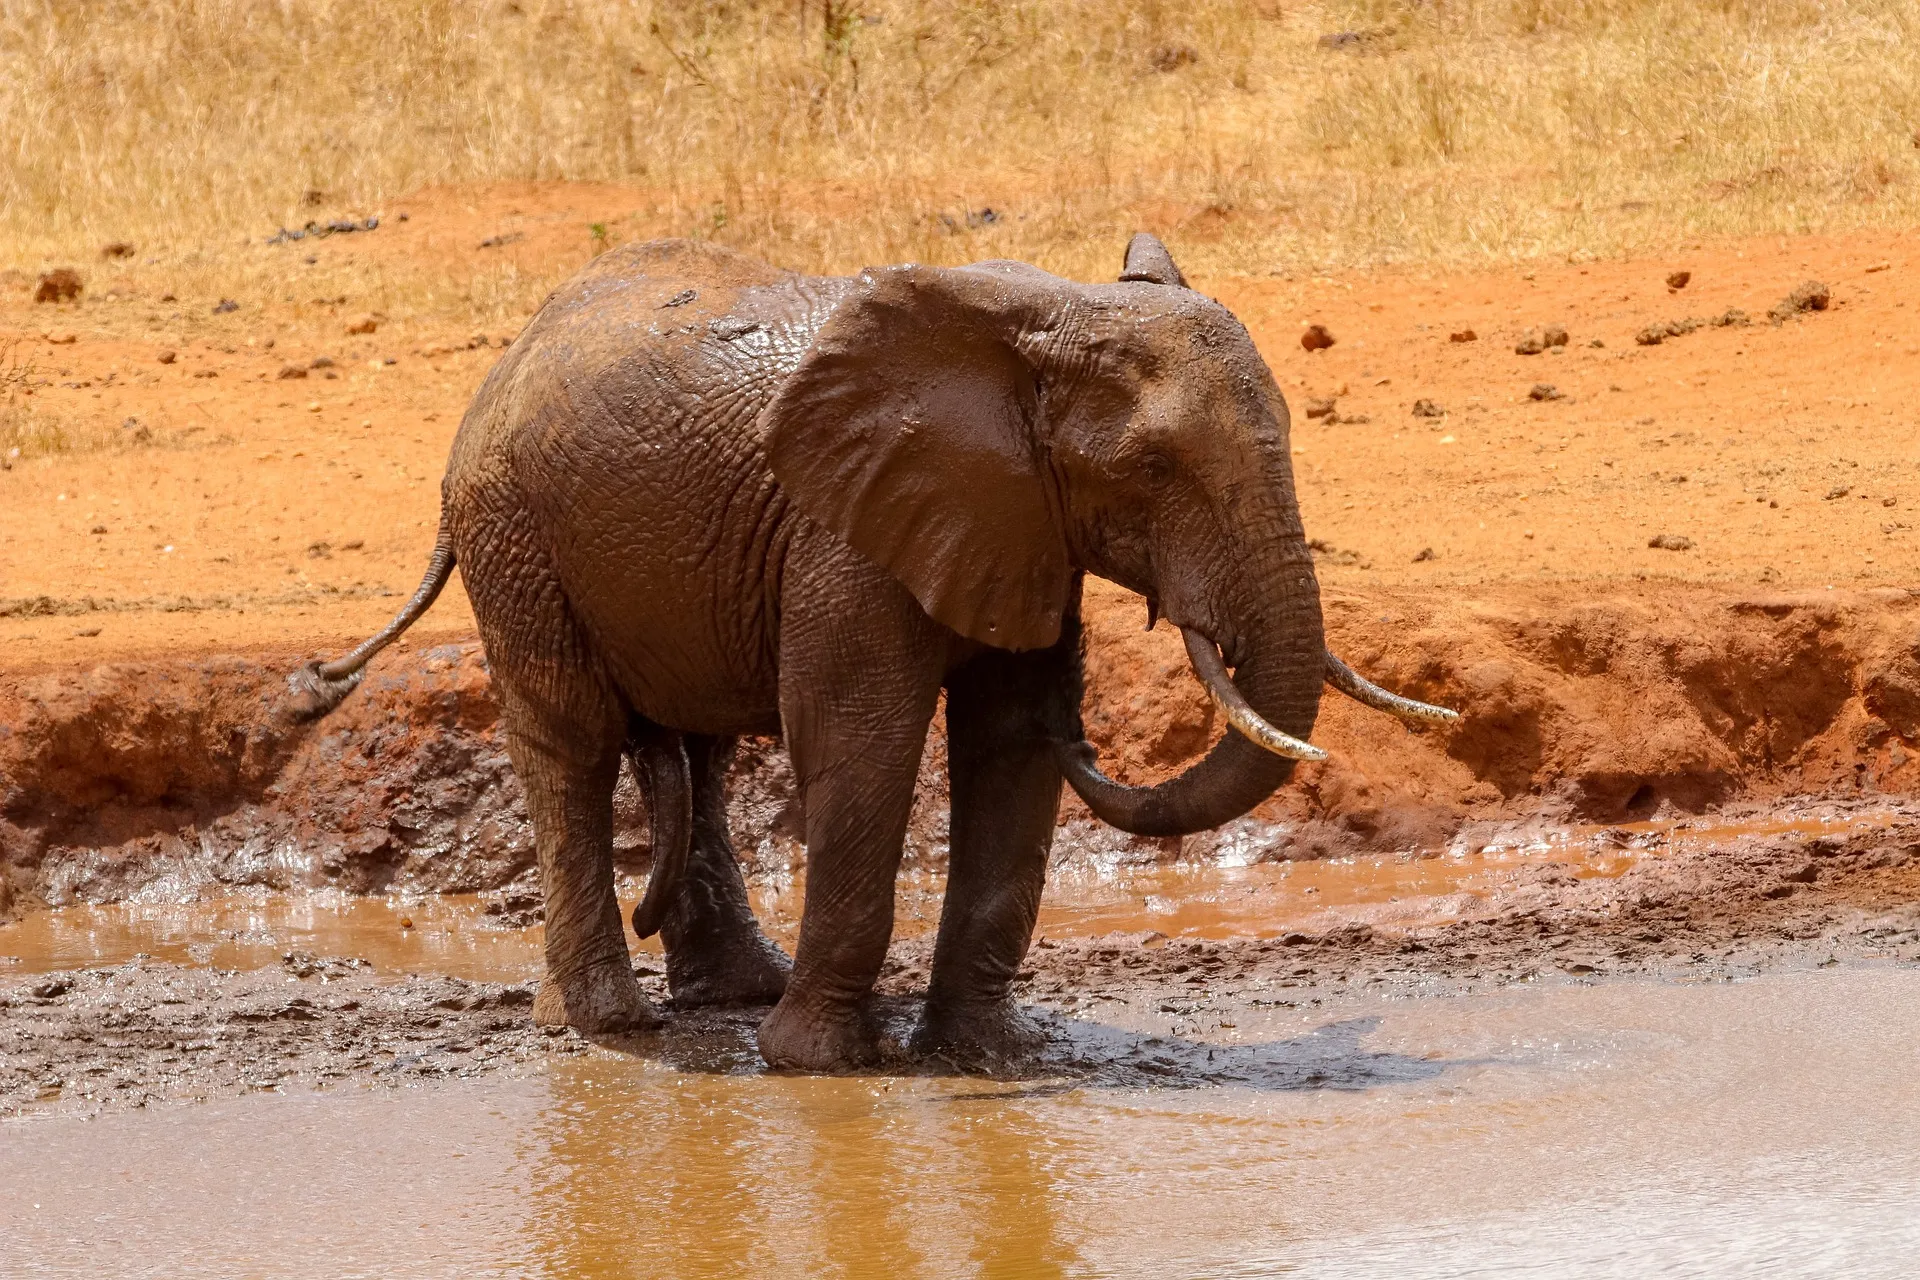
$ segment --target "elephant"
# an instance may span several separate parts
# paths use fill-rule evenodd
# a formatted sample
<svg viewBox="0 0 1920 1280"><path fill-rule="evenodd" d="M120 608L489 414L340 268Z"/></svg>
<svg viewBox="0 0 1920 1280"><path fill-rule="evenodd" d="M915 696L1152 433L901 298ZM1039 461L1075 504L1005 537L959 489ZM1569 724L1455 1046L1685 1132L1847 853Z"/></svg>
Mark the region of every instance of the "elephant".
<svg viewBox="0 0 1920 1280"><path fill-rule="evenodd" d="M459 564L501 706L506 749L526 796L546 904L545 965L533 1019L594 1034L643 1031L661 1019L636 984L612 875L612 796L625 758L648 795L655 863L633 927L663 936L672 1006L770 1004L757 1043L771 1067L824 1073L873 1065L880 1048L870 997L892 936L895 882L923 744L944 690L951 791L950 866L915 1050L985 1063L1031 1053L1044 1039L1010 992L1036 923L1064 781L1100 819L1131 832L1164 837L1208 829L1247 813L1321 750L1308 742L1325 684L1409 721L1446 721L1454 714L1379 690L1325 650L1316 574L1294 494L1287 405L1249 334L1226 308L1190 288L1162 242L1142 233L1130 242L1117 283L1078 284L1015 261L869 268L852 277L805 277L708 243L663 240L606 251L549 298L477 391L449 453L437 544L419 591L384 630L345 656L289 677L311 715L323 714L355 688L369 660L427 609ZM1121 584L1182 632L1192 667L1232 726L1207 755L1164 784L1134 788L1106 777L1081 729L1080 589L1087 573ZM792 961L759 930L725 829L724 778L738 736L779 734L789 750L804 817L805 903Z"/></svg>

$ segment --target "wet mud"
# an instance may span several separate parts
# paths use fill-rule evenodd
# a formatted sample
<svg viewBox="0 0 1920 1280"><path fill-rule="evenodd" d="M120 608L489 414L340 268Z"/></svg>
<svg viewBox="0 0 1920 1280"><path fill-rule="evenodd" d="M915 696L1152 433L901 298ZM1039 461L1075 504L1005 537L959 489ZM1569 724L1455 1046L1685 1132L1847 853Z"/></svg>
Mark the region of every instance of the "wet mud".
<svg viewBox="0 0 1920 1280"><path fill-rule="evenodd" d="M1111 869L1088 884L1085 871L1056 870L1047 914L1016 991L1049 1033L1048 1048L1030 1060L980 1064L918 1058L906 1051L931 955L931 914L910 914L886 966L876 1006L889 1056L883 1074L943 1075L966 1069L1043 1086L1345 1088L1422 1078L1423 1063L1358 1051L1362 1024L1331 1021L1302 1038L1240 1042L1234 1031L1276 1011L1337 1011L1359 998L1457 996L1511 987L1640 979L1704 981L1837 966L1920 966L1920 808L1833 804L1783 820L1777 815L1571 832L1512 829L1506 846L1423 859L1384 857L1307 865L1316 884L1289 885L1299 867ZM159 1102L358 1082L393 1084L521 1070L595 1048L708 1074L760 1073L753 1033L764 1010L672 1011L664 1030L641 1037L588 1039L532 1028L529 1015L538 967L538 928L506 926L483 900L341 900L321 925L293 899L254 897L225 905L82 908L64 931L47 926L55 911L0 930L13 963L0 968L0 1114L119 1111ZM762 908L777 936L790 933L800 903L762 887ZM668 1005L660 957L643 950L635 967L651 997ZM257 921L251 932L211 927L213 909ZM1234 913L1245 899L1263 904L1264 928L1247 928ZM154 939L171 953L119 954ZM918 891L937 903L937 881Z"/></svg>

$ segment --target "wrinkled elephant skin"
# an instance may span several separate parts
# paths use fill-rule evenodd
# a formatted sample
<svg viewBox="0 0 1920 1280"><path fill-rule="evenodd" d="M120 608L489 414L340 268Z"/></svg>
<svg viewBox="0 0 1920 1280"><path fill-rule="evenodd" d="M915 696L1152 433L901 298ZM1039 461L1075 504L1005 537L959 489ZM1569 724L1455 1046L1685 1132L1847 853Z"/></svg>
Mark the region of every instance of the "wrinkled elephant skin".
<svg viewBox="0 0 1920 1280"><path fill-rule="evenodd" d="M423 610L456 562L472 599L534 827L546 898L547 967L535 1019L597 1033L646 1027L656 1018L634 982L613 892L611 794L625 754L656 789L687 789L656 824L675 877L650 891L643 928L660 927L676 1004L771 1002L759 1044L775 1067L845 1071L874 1061L878 1047L863 1013L893 928L893 887L922 741L945 689L953 810L949 883L918 1047L961 1061L992 1062L1030 1051L1038 1034L1009 998L1036 919L1064 770L1102 817L1153 831L1197 830L1240 816L1284 781L1307 747L1326 670L1317 584L1295 501L1285 403L1241 324L1186 285L1162 245L1136 236L1119 283L1077 285L1017 263L870 269L853 278L803 278L711 246L665 241L607 252L554 294L486 380L460 428L444 483L441 545L421 594L380 638L295 680L304 705L318 713L347 694L367 658ZM1180 628L1241 728L1190 770L1156 788L1127 788L1103 779L1080 744L1079 585L1087 572L1124 584ZM726 834L719 788L735 735L784 734L802 793L808 856L805 912L792 967L755 924Z"/></svg>

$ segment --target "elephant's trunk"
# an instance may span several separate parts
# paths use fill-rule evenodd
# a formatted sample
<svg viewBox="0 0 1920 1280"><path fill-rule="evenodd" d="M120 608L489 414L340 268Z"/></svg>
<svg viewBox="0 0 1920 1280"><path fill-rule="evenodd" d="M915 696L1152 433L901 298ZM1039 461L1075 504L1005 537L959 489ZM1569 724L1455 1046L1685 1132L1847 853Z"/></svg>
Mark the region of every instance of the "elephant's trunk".
<svg viewBox="0 0 1920 1280"><path fill-rule="evenodd" d="M1065 778L1097 817L1122 830L1145 836L1179 836L1215 827L1247 813L1289 779L1297 760L1325 758L1305 741L1313 726L1326 670L1317 592L1308 591L1281 604L1276 621L1259 628L1230 682L1210 639L1187 629L1189 660L1233 726L1206 756L1173 779L1151 787L1132 787L1113 781L1099 769L1093 747L1084 741L1063 744L1057 749Z"/></svg>

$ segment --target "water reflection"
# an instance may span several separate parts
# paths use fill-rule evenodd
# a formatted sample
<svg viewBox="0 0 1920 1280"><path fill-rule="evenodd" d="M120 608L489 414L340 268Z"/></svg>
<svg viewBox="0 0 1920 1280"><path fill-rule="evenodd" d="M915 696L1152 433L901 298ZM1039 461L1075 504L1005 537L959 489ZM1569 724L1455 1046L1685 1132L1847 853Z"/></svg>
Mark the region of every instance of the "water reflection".
<svg viewBox="0 0 1920 1280"><path fill-rule="evenodd" d="M548 1275L846 1275L851 1276L1066 1275L1080 1260L1056 1213L1062 1172L1086 1158L1069 1133L1029 1105L980 1095L954 1100L951 1082L848 1080L697 1075L602 1059L563 1064L548 1077L551 1096L530 1140L541 1154L531 1192L528 1252Z"/></svg>

